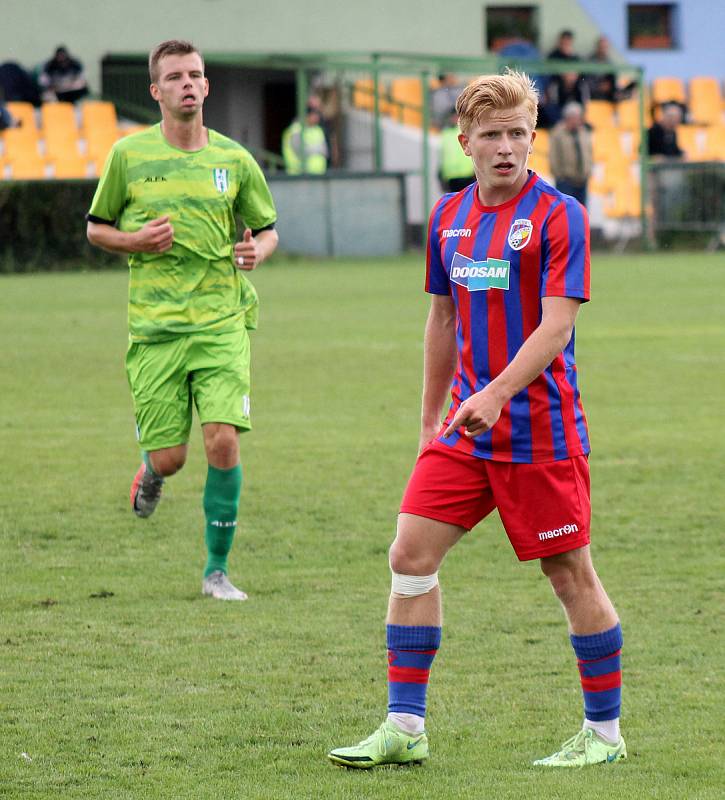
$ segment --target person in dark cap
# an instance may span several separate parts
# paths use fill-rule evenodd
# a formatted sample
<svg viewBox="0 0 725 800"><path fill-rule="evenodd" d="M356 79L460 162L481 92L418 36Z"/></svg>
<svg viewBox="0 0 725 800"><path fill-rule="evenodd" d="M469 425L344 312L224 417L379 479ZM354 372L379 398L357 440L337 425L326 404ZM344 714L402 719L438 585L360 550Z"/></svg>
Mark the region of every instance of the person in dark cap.
<svg viewBox="0 0 725 800"><path fill-rule="evenodd" d="M46 62L38 79L45 100L56 100L74 103L89 93L82 63L70 55L66 47L61 45L56 50L53 58Z"/></svg>

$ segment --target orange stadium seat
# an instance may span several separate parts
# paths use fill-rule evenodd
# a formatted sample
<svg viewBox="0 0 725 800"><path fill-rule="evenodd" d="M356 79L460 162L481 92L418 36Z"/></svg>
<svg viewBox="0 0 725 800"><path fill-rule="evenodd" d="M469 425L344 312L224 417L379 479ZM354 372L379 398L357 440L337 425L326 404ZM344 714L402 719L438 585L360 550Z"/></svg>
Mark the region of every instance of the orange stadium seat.
<svg viewBox="0 0 725 800"><path fill-rule="evenodd" d="M548 154L549 150L549 131L546 129L537 129L536 136L534 141L533 150L535 154Z"/></svg>
<svg viewBox="0 0 725 800"><path fill-rule="evenodd" d="M87 135L90 130L116 130L118 126L118 121L115 107L113 103L106 101L85 101L81 107L81 119L83 132Z"/></svg>
<svg viewBox="0 0 725 800"><path fill-rule="evenodd" d="M689 83L689 105L690 117L694 123L706 125L720 125L723 120L722 108L723 100L718 81L712 77L693 77Z"/></svg>
<svg viewBox="0 0 725 800"><path fill-rule="evenodd" d="M694 161L703 160L705 149L705 129L692 125L679 125L676 130L678 146L685 152L687 160Z"/></svg>
<svg viewBox="0 0 725 800"><path fill-rule="evenodd" d="M42 129L44 132L51 128L70 130L77 131L77 124L75 112L75 108L72 103L64 102L47 102L42 104L41 111Z"/></svg>
<svg viewBox="0 0 725 800"><path fill-rule="evenodd" d="M88 156L95 161L104 161L114 143L119 137L118 129L110 130L93 130L89 131L86 140Z"/></svg>
<svg viewBox="0 0 725 800"><path fill-rule="evenodd" d="M27 130L37 131L37 126L35 113L35 109L31 103L18 101L10 101L5 104L7 109L14 118L21 121L21 127Z"/></svg>
<svg viewBox="0 0 725 800"><path fill-rule="evenodd" d="M635 96L634 98L623 100L617 104L617 119L619 128L627 131L639 130L639 100ZM646 95L645 100L645 127L651 126L652 122L648 97Z"/></svg>
<svg viewBox="0 0 725 800"><path fill-rule="evenodd" d="M614 109L614 105L606 100L590 100L586 107L585 116L586 121L595 129L602 128L611 128L615 126Z"/></svg>
<svg viewBox="0 0 725 800"><path fill-rule="evenodd" d="M65 155L51 160L53 176L58 179L78 179L88 177L89 171L89 162L84 156L78 155Z"/></svg>
<svg viewBox="0 0 725 800"><path fill-rule="evenodd" d="M405 124L418 127L422 126L422 108L423 98L421 81L416 78L398 78L391 81L390 96L392 103L402 105L402 109L399 118Z"/></svg>
<svg viewBox="0 0 725 800"><path fill-rule="evenodd" d="M605 204L604 208L604 212L606 216L614 218L628 218L640 216L641 196L640 187L633 181L630 182L622 182L613 187L612 196Z"/></svg>
<svg viewBox="0 0 725 800"><path fill-rule="evenodd" d="M674 77L658 77L653 80L651 85L652 97L652 102L656 105L669 102L676 102L684 104L686 102L685 87L681 79Z"/></svg>
<svg viewBox="0 0 725 800"><path fill-rule="evenodd" d="M712 126L706 129L703 157L708 160L721 161L725 161L725 126L721 125L716 127Z"/></svg>
<svg viewBox="0 0 725 800"><path fill-rule="evenodd" d="M51 127L44 130L45 151L46 157L53 159L67 155L72 155L76 156L80 154L78 134L77 130L73 129Z"/></svg>
<svg viewBox="0 0 725 800"><path fill-rule="evenodd" d="M90 163L91 165L90 171L92 175L98 177L102 175L103 169L105 165L105 158L96 159L92 159Z"/></svg>
<svg viewBox="0 0 725 800"><path fill-rule="evenodd" d="M374 84L372 79L366 78L355 80L353 86L352 99L353 105L357 108L365 110L372 110L374 105Z"/></svg>
<svg viewBox="0 0 725 800"><path fill-rule="evenodd" d="M528 162L528 167L539 175L549 177L551 176L551 174L548 155L534 151L529 157Z"/></svg>
<svg viewBox="0 0 725 800"><path fill-rule="evenodd" d="M372 78L363 78L355 81L353 85L352 100L354 106L359 109L372 111L374 108L374 82ZM394 114L395 110L387 97L387 91L383 82L379 80L378 89L378 107L381 114Z"/></svg>
<svg viewBox="0 0 725 800"><path fill-rule="evenodd" d="M595 166L594 173L590 188L594 193L601 194L606 194L614 191L621 185L628 186L633 183L632 169L630 163L623 161L606 164L598 164Z"/></svg>
<svg viewBox="0 0 725 800"><path fill-rule="evenodd" d="M637 160L639 157L640 133L639 129L633 130L619 129L621 148L626 158L630 160Z"/></svg>
<svg viewBox="0 0 725 800"><path fill-rule="evenodd" d="M8 128L0 134L0 139L3 145L3 154L8 160L19 156L40 156L39 143L35 129L27 129L21 128Z"/></svg>
<svg viewBox="0 0 725 800"><path fill-rule="evenodd" d="M601 128L593 131L592 137L593 155L594 161L608 163L625 160L619 131L614 128Z"/></svg>
<svg viewBox="0 0 725 800"><path fill-rule="evenodd" d="M12 179L18 180L43 179L47 177L47 168L45 160L39 155L26 154L26 155L9 158L8 162Z"/></svg>

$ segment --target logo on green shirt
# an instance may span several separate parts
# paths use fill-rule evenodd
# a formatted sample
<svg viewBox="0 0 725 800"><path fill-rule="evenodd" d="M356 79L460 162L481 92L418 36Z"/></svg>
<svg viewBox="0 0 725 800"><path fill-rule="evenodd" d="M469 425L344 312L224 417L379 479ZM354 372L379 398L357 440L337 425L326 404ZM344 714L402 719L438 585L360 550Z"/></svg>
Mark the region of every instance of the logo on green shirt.
<svg viewBox="0 0 725 800"><path fill-rule="evenodd" d="M213 171L213 180L217 189L220 193L224 193L227 191L229 183L228 178L228 170L224 168L215 168Z"/></svg>

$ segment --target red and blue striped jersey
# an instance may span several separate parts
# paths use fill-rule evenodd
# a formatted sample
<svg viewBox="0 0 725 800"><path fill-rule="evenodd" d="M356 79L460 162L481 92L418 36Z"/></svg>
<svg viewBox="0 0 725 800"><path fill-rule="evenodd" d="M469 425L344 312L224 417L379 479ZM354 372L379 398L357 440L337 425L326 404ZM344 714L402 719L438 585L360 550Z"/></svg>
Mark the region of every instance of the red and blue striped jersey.
<svg viewBox="0 0 725 800"><path fill-rule="evenodd" d="M462 402L486 386L503 371L542 320L541 297L552 296L574 297L586 302L590 296L589 226L586 212L576 200L561 193L532 173L519 195L496 207L482 206L475 182L459 193L444 195L433 209L429 222L426 270L426 292L452 296L456 310L457 367L451 391L452 401L446 420L447 425ZM457 432L439 442L477 457L506 462L529 463L559 460L590 452L586 419L579 394L574 353L574 332L569 342L548 368L506 404L497 423L487 432L471 439Z"/></svg>

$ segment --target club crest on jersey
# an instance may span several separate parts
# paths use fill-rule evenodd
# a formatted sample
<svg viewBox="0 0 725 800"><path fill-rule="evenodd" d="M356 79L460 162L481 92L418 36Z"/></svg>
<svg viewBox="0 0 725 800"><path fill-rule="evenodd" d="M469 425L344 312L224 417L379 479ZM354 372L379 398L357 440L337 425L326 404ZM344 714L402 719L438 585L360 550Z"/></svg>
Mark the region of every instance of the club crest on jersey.
<svg viewBox="0 0 725 800"><path fill-rule="evenodd" d="M451 265L450 280L455 283L466 288L469 292L478 291L486 291L494 288L509 290L510 262L507 260L489 258L484 261L476 261L455 251Z"/></svg>
<svg viewBox="0 0 725 800"><path fill-rule="evenodd" d="M229 170L224 168L213 169L213 179L215 186L220 193L225 193L228 189L229 185L228 178Z"/></svg>
<svg viewBox="0 0 725 800"><path fill-rule="evenodd" d="M508 234L508 244L512 249L517 251L523 249L530 241L533 229L533 224L531 220L527 219L518 219L513 222Z"/></svg>

